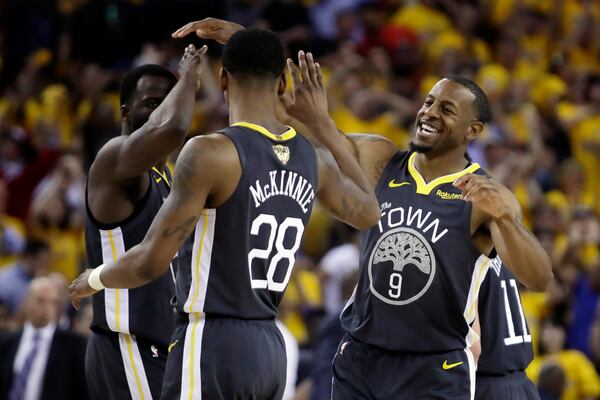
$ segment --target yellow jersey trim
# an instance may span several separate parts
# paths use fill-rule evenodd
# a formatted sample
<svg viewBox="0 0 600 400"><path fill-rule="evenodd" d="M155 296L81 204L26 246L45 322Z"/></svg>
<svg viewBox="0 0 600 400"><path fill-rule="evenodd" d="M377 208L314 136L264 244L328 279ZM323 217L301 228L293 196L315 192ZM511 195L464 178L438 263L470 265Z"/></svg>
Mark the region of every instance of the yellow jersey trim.
<svg viewBox="0 0 600 400"><path fill-rule="evenodd" d="M160 183L161 180L164 180L167 186L169 187L171 186L169 181L165 172L161 172L156 166L152 167L152 171L153 171L161 177L159 178L155 178L156 183Z"/></svg>
<svg viewBox="0 0 600 400"><path fill-rule="evenodd" d="M416 193L427 195L437 186L447 183L451 183L460 177L468 173L472 173L480 168L479 163L473 163L465 169L456 173L442 176L435 179L428 183L426 183L424 179L414 165L414 160L417 153L413 152L409 158L408 163L408 170L415 182L417 187Z"/></svg>
<svg viewBox="0 0 600 400"><path fill-rule="evenodd" d="M253 130L258 132L275 141L286 141L291 139L296 136L296 132L294 128L288 126L288 130L280 135L271 133L271 132L262 126L255 124L247 122L239 122L230 126L236 126L245 127Z"/></svg>

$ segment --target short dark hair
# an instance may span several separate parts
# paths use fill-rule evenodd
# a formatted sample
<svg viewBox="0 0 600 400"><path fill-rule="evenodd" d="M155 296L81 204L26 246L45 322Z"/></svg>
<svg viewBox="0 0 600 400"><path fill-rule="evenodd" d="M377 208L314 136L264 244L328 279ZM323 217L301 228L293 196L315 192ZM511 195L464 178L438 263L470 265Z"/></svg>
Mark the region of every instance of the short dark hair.
<svg viewBox="0 0 600 400"><path fill-rule="evenodd" d="M44 251L49 251L50 249L49 245L44 241L36 239L29 239L26 243L21 255L25 257L30 256L35 256L40 253Z"/></svg>
<svg viewBox="0 0 600 400"><path fill-rule="evenodd" d="M223 66L226 71L232 75L241 74L245 74L258 77L277 77L284 71L285 61L284 48L283 44L277 35L270 30L258 28L247 28L236 32L226 43L223 53Z"/></svg>
<svg viewBox="0 0 600 400"><path fill-rule="evenodd" d="M120 104L122 105L128 103L131 99L131 97L135 91L139 80L144 76L152 76L163 77L171 80L173 87L177 81L176 76L168 69L162 66L154 64L145 64L132 69L123 76L120 83Z"/></svg>
<svg viewBox="0 0 600 400"><path fill-rule="evenodd" d="M487 123L490 119L490 108L488 99L484 91L473 81L467 78L454 75L446 77L446 79L459 84L468 89L475 97L473 104L476 112L477 120L483 123Z"/></svg>

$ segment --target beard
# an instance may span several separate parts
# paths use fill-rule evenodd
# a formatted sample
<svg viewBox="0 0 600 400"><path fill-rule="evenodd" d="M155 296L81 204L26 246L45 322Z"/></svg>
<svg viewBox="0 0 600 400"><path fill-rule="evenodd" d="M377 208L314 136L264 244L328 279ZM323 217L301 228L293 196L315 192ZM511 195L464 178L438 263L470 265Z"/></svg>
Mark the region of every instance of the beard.
<svg viewBox="0 0 600 400"><path fill-rule="evenodd" d="M427 153L432 151L433 150L433 146L424 146L415 144L412 140L409 145L410 150L419 153Z"/></svg>

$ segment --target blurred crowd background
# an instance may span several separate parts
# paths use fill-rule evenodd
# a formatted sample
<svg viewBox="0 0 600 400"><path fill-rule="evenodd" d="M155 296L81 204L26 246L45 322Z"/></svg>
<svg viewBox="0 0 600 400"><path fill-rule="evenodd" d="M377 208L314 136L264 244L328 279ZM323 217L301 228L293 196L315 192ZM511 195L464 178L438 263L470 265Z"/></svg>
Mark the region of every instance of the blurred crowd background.
<svg viewBox="0 0 600 400"><path fill-rule="evenodd" d="M600 0L173 0L0 0L0 332L18 329L32 315L27 303L29 282L35 277L50 276L60 292L56 315L59 325L85 336L92 316L89 304L76 313L67 302L66 285L86 266L83 233L86 173L99 147L120 132L118 85L120 76L133 66L157 62L175 71L186 44L203 44L198 38L170 39L170 33L186 22L210 16L232 20L246 26L265 26L279 34L293 58L299 48L313 52L323 68L328 87L330 112L341 131L380 134L406 149L423 96L439 78L449 74L466 75L480 84L489 97L494 117L469 151L472 157L515 193L523 209L524 223L538 237L553 260L555 280L546 293L520 292L537 357L528 371L542 390L564 400L600 398L600 182ZM329 365L342 333L336 318L356 282L358 266L358 234L315 209L281 309L281 318L298 344L297 398L328 399L330 388ZM209 42L210 67L204 74L191 134L203 134L227 125L227 108L216 82L221 47Z"/></svg>

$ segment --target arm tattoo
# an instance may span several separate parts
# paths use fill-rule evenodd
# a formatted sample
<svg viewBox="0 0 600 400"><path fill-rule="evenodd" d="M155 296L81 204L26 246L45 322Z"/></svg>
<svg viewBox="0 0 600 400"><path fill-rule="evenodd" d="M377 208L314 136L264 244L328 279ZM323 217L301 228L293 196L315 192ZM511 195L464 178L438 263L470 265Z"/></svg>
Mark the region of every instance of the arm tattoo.
<svg viewBox="0 0 600 400"><path fill-rule="evenodd" d="M191 232L190 228L194 226L196 221L199 217L193 216L184 221L182 224L172 227L167 227L162 233L163 238L167 238L172 236L178 233L180 235L176 238L179 240L184 240Z"/></svg>

